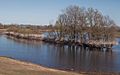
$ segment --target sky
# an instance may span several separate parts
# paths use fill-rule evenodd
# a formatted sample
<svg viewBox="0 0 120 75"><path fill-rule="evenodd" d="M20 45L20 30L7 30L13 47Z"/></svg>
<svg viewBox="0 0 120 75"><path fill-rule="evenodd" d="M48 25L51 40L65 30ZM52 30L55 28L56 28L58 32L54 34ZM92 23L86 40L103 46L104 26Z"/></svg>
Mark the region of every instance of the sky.
<svg viewBox="0 0 120 75"><path fill-rule="evenodd" d="M114 20L116 24L120 26L120 0L0 0L0 23L7 24L32 24L39 25L54 24L57 19L58 15L62 12L62 10L71 5L78 5L78 6L87 8L91 7L95 9L98 9L101 13L102 11L103 15L108 15Z"/></svg>

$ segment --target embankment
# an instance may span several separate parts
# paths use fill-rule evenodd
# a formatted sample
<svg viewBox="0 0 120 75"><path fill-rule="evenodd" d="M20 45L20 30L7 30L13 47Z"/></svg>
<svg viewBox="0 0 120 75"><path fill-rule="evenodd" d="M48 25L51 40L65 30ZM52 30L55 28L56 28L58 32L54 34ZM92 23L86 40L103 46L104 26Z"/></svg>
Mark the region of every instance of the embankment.
<svg viewBox="0 0 120 75"><path fill-rule="evenodd" d="M96 40L89 40L85 42L82 42L81 44L80 40L76 41L72 40L67 40L55 38L49 38L47 36L47 38L43 36L45 35L41 34L24 34L12 32L6 32L5 34L9 36L14 37L20 39L34 40L47 42L52 43L59 44L68 45L72 45L81 46L85 48L87 48L88 46L88 48L93 50L93 48L101 50L107 50L112 49L112 46L117 44L117 42L115 41L108 41L98 40L100 41Z"/></svg>
<svg viewBox="0 0 120 75"><path fill-rule="evenodd" d="M19 61L12 59L4 57L0 57L0 75L81 75L81 74L70 72L69 72L58 70L47 68L34 64L26 62Z"/></svg>
<svg viewBox="0 0 120 75"><path fill-rule="evenodd" d="M25 34L12 32L6 32L3 34L16 38L21 39L34 40L39 40L39 41L43 40L43 35L41 34Z"/></svg>
<svg viewBox="0 0 120 75"><path fill-rule="evenodd" d="M49 68L43 67L39 65L34 64L27 62L20 61L12 59L5 57L0 57L0 75L119 75L120 73L106 72L82 72L78 73L65 71L58 70Z"/></svg>

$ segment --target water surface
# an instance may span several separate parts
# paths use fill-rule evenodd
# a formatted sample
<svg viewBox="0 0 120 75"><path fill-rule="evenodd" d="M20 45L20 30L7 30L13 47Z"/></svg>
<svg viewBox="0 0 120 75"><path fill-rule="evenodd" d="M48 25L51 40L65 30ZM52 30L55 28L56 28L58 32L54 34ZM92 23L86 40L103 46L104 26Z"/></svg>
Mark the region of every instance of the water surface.
<svg viewBox="0 0 120 75"><path fill-rule="evenodd" d="M120 45L114 46L112 50L112 51L107 52L105 51L99 51L89 50L85 50L82 48L78 47L74 47L64 46L52 44L41 42L29 41L21 40L11 39L5 36L1 35L0 38L0 56L5 56L20 60L21 60L34 63L36 64L40 64L40 65L53 68L69 70L78 71L96 71L113 72L120 72ZM118 41L120 40L118 39L117 39Z"/></svg>

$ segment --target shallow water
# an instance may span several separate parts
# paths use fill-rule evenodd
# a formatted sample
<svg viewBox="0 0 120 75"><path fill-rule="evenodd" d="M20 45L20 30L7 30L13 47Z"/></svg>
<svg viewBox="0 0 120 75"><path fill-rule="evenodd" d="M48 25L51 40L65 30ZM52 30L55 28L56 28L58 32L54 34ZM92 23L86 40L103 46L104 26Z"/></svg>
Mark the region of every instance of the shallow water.
<svg viewBox="0 0 120 75"><path fill-rule="evenodd" d="M41 42L29 41L21 40L11 39L6 36L1 35L0 38L0 56L5 56L20 60L21 60L34 63L37 64L39 64L43 66L50 67L54 68L67 70L80 71L96 71L113 72L120 72L120 45L114 46L112 50L112 51L107 52L105 51L86 50L85 50L79 47L74 47L64 46L52 44ZM120 41L120 39L118 39L116 40Z"/></svg>

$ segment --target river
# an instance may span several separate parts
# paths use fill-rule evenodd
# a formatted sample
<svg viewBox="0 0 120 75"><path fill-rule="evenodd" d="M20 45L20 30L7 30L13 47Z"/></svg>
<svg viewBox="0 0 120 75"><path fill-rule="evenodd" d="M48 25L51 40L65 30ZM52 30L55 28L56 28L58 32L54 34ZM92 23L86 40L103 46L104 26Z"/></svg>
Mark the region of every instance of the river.
<svg viewBox="0 0 120 75"><path fill-rule="evenodd" d="M76 72L83 71L95 71L112 72L120 72L120 45L115 46L113 47L112 51L107 52L105 51L86 50L85 50L79 47L75 47L63 46L56 44L58 45L48 43L32 41L21 40L11 39L4 35L0 35L0 56L5 56L19 60L20 60L37 64L47 67L60 69L67 70L78 71ZM119 41L120 41L120 39L116 39Z"/></svg>

